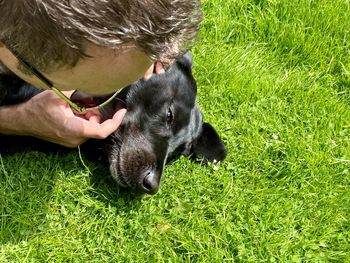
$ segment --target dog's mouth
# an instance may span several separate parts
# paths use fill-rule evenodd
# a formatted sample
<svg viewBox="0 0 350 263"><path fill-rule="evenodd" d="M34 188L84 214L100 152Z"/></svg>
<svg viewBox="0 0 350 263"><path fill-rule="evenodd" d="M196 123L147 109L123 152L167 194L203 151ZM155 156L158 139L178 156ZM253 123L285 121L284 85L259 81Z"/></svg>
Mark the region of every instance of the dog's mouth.
<svg viewBox="0 0 350 263"><path fill-rule="evenodd" d="M120 165L121 163L121 158L120 151L122 142L119 139L117 135L119 134L114 134L113 142L114 146L114 147L111 148L111 153L108 155L109 159L109 165L110 173L115 181L117 182L117 184L125 188L129 187L128 186L128 185L123 178Z"/></svg>
<svg viewBox="0 0 350 263"><path fill-rule="evenodd" d="M120 163L116 161L110 162L110 171L113 178L119 186L129 189L137 194L154 194L158 192L159 186L159 177L156 173L157 169L151 166L146 167L139 171L136 176L135 176L135 172L132 177L136 177L134 180L131 180L130 175L126 174L121 170Z"/></svg>
<svg viewBox="0 0 350 263"><path fill-rule="evenodd" d="M118 161L114 161L110 163L110 172L112 176L119 186L126 188L131 187L127 185L127 184L123 178L123 176L120 170L120 165L119 167L120 162Z"/></svg>
<svg viewBox="0 0 350 263"><path fill-rule="evenodd" d="M157 193L163 168L157 165L155 156L147 150L138 148L131 151L126 145L125 141L118 140L121 136L116 135L113 139L113 146L109 155L109 167L111 176L119 186L129 189L136 194L153 194ZM114 146L118 145L118 147Z"/></svg>

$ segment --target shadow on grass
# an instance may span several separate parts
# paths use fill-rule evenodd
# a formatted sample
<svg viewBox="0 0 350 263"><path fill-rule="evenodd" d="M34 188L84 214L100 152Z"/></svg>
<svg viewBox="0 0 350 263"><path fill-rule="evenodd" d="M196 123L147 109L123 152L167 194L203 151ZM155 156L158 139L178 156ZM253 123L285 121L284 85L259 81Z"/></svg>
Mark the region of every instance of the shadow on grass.
<svg viewBox="0 0 350 263"><path fill-rule="evenodd" d="M87 174L86 169L80 159L77 150L69 150L36 140L26 141L22 138L0 137L0 244L17 244L22 241L26 242L46 232L48 228L52 228L52 224L64 222L64 212L60 209L67 205L71 205L73 215L78 206L82 205L79 200L89 199L105 207L118 207L117 211L137 210L140 204L141 197L134 195L126 189L120 188L113 180L109 173L107 163L98 163L84 158L92 174Z"/></svg>
<svg viewBox="0 0 350 263"><path fill-rule="evenodd" d="M90 183L93 187L93 191L90 191L90 196L99 201L105 203L106 206L109 205L120 207L122 198L122 203L127 206L123 208L127 208L131 203L134 209L135 205L141 201L143 196L133 192L129 189L119 186L114 180L110 174L108 164L106 163L95 163L94 161L90 161L94 169L91 173L90 179Z"/></svg>

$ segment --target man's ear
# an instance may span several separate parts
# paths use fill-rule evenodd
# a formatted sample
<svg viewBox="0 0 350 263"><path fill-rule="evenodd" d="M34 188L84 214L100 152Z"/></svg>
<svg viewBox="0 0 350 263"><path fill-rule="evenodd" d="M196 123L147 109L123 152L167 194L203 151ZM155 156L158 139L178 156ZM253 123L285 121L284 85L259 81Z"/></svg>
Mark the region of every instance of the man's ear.
<svg viewBox="0 0 350 263"><path fill-rule="evenodd" d="M195 158L199 158L209 162L220 161L224 160L227 154L224 144L220 137L214 128L208 123L202 123L202 130L200 135L192 145L191 150L192 156Z"/></svg>

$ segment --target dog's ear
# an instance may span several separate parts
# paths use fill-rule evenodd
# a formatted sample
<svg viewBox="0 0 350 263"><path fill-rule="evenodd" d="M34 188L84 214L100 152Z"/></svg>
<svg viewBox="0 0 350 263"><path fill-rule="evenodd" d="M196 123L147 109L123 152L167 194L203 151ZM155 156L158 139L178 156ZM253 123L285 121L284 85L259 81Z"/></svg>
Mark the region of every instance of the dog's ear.
<svg viewBox="0 0 350 263"><path fill-rule="evenodd" d="M186 67L191 70L192 70L193 66L193 61L191 52L188 52L184 54L178 61L180 64Z"/></svg>
<svg viewBox="0 0 350 263"><path fill-rule="evenodd" d="M216 161L220 161L224 160L227 154L225 146L223 142L218 134L214 128L208 123L202 123L202 130L200 135L192 145L191 149L192 157L197 158L203 159L206 161L212 162Z"/></svg>

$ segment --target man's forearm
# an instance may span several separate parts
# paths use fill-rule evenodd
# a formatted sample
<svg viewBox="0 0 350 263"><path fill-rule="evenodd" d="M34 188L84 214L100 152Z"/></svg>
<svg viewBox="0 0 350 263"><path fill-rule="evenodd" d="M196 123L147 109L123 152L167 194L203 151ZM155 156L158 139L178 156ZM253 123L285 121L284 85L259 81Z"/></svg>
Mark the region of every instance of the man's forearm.
<svg viewBox="0 0 350 263"><path fill-rule="evenodd" d="M22 104L17 104L19 105L4 106L0 106L0 134L15 135L27 135L27 134L24 128L22 120L23 120L24 116L24 105Z"/></svg>

